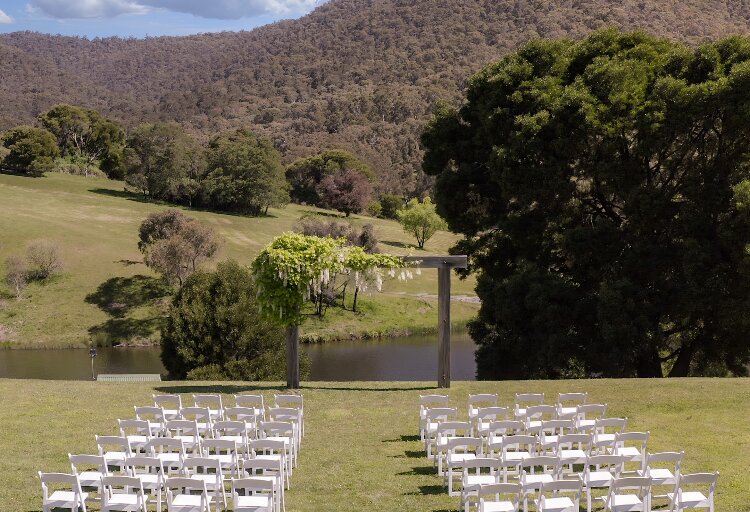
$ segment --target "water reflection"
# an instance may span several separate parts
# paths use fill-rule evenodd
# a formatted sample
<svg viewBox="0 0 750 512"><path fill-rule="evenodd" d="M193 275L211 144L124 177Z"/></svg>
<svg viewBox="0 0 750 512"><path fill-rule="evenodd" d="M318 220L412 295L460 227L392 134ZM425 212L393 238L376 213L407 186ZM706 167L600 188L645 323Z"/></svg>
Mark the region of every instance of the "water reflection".
<svg viewBox="0 0 750 512"><path fill-rule="evenodd" d="M312 363L310 380L328 381L385 380L408 381L431 381L437 379L437 345L436 336L414 336L368 341L351 341L312 345L305 345L301 348L310 358ZM66 379L81 380L91 380L91 361L87 349L66 349L62 350L0 350L0 378ZM158 348L100 348L94 361L96 373L166 373L161 363ZM475 380L474 344L467 334L454 334L452 340L452 380Z"/></svg>

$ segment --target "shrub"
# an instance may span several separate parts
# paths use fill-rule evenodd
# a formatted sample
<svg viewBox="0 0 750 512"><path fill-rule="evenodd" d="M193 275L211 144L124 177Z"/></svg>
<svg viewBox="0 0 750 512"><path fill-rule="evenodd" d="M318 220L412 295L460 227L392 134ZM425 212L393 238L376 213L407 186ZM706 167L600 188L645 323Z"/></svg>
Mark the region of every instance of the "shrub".
<svg viewBox="0 0 750 512"><path fill-rule="evenodd" d="M27 284L27 270L23 259L17 256L9 256L6 260L6 282L12 289L15 294L17 299L20 300L23 291Z"/></svg>
<svg viewBox="0 0 750 512"><path fill-rule="evenodd" d="M387 219L397 219L399 211L404 208L404 201L402 197L394 194L385 194L380 197L379 203L381 208L380 217Z"/></svg>
<svg viewBox="0 0 750 512"><path fill-rule="evenodd" d="M63 264L58 244L49 240L41 239L29 242L26 252L29 265L29 270L28 275L33 278L43 280L62 270Z"/></svg>

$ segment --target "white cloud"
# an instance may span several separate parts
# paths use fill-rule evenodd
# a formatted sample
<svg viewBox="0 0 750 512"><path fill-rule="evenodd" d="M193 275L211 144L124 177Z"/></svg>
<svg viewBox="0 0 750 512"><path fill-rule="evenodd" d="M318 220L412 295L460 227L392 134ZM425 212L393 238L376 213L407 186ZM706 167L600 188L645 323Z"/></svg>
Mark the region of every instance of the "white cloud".
<svg viewBox="0 0 750 512"><path fill-rule="evenodd" d="M13 23L14 20L2 10L0 10L0 24L8 24Z"/></svg>
<svg viewBox="0 0 750 512"><path fill-rule="evenodd" d="M172 11L192 14L198 17L220 19L236 19L271 14L301 13L310 11L320 2L315 0L185 0L140 0L143 4Z"/></svg>
<svg viewBox="0 0 750 512"><path fill-rule="evenodd" d="M310 11L326 0L32 0L27 6L27 11L45 14L54 18L65 19L100 18L109 18L124 14L143 14L156 9L191 14L202 18L223 19L237 19L265 15L303 14Z"/></svg>
<svg viewBox="0 0 750 512"><path fill-rule="evenodd" d="M143 14L149 11L148 7L136 1L129 0L33 0L27 6L27 11L31 12L42 13L54 18L65 19L111 18L123 14Z"/></svg>

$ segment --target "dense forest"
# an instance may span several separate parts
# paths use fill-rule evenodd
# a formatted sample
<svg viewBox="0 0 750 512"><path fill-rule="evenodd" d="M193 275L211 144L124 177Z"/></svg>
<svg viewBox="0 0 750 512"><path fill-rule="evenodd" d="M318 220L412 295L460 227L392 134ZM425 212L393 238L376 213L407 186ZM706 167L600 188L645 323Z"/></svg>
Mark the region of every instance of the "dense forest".
<svg viewBox="0 0 750 512"><path fill-rule="evenodd" d="M87 39L22 32L0 35L0 132L22 123L32 123L38 115L59 102L94 108L131 129L142 122L177 122L204 143L221 131L248 128L272 141L286 163L333 147L348 150L369 164L376 171L376 193L421 194L432 182L419 171L423 153L417 141L427 119L438 102L460 103L466 77L532 38L580 37L605 24L638 29L696 44L713 37L749 32L750 6L746 1L700 0L677 1L642 0L332 0L302 19L276 23L249 32L204 34L185 37Z"/></svg>

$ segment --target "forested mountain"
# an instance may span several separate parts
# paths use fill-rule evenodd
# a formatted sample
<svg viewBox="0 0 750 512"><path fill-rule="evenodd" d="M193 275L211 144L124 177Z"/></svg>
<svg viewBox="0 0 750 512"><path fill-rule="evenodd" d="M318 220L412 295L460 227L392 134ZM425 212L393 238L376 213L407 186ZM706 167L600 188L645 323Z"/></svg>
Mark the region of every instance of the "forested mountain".
<svg viewBox="0 0 750 512"><path fill-rule="evenodd" d="M533 37L579 37L604 24L635 28L697 44L709 38L750 32L750 0L332 0L304 18L273 24L248 32L137 39L108 38L91 40L26 32L0 35L0 131L34 119L39 113L60 102L93 107L131 127L147 120L177 121L204 140L221 130L245 126L272 139L287 161L329 148L348 149L372 165L379 175L379 192L420 192L426 185L420 166L419 134L436 101L459 102L465 78Z"/></svg>

